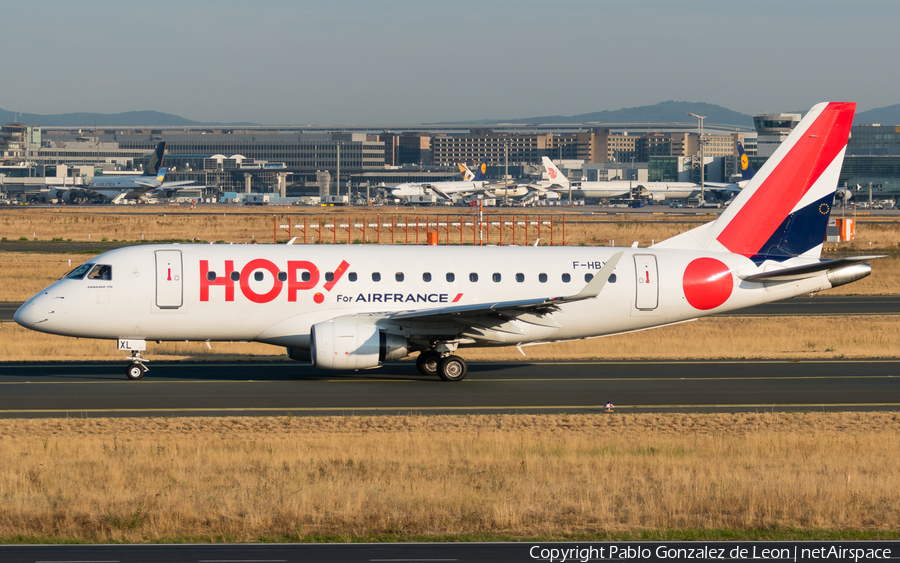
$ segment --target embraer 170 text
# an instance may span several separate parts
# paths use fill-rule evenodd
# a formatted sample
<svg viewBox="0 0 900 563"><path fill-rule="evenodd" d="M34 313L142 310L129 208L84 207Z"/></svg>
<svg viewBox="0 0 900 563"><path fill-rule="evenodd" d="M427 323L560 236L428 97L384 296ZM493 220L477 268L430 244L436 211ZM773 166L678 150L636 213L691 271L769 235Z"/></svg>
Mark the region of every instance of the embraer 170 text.
<svg viewBox="0 0 900 563"><path fill-rule="evenodd" d="M132 351L127 377L140 380L147 370L142 353L148 341L255 341L286 347L289 357L327 369L346 370L369 368L418 352L417 367L423 373L458 382L466 376L467 364L455 353L465 347L522 346L602 336L680 323L709 315L823 290L863 278L871 272L867 257L821 260L821 250L856 104L824 103L814 107L717 220L646 248L566 247L436 247L265 245L159 245L122 248L96 256L32 298L14 316L20 325L50 334L118 340L120 349Z"/></svg>

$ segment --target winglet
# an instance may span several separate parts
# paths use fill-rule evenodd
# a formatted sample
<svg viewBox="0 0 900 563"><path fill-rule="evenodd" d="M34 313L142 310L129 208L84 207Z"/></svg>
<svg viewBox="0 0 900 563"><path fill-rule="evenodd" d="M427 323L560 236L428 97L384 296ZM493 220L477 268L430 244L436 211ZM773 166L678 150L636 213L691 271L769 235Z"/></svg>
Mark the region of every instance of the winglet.
<svg viewBox="0 0 900 563"><path fill-rule="evenodd" d="M558 301L575 301L593 298L596 298L607 282L624 253L621 251L614 254L604 265L601 269L585 287L576 295L559 299Z"/></svg>

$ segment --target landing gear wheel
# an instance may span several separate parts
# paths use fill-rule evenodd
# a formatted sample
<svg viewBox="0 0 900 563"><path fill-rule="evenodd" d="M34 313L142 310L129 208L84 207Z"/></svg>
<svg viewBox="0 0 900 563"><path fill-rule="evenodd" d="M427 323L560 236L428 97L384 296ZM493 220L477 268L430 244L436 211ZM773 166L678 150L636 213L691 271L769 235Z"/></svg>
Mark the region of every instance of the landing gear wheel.
<svg viewBox="0 0 900 563"><path fill-rule="evenodd" d="M419 372L423 375L430 376L434 376L438 374L438 368L441 357L437 352L431 351L422 351L416 360L416 366Z"/></svg>
<svg viewBox="0 0 900 563"><path fill-rule="evenodd" d="M147 370L142 364L135 362L128 365L126 372L126 377L130 380L138 380L142 379L144 375Z"/></svg>
<svg viewBox="0 0 900 563"><path fill-rule="evenodd" d="M445 381L452 382L462 381L467 376L467 363L459 356L450 355L441 359L438 364L438 368L437 372L440 378Z"/></svg>

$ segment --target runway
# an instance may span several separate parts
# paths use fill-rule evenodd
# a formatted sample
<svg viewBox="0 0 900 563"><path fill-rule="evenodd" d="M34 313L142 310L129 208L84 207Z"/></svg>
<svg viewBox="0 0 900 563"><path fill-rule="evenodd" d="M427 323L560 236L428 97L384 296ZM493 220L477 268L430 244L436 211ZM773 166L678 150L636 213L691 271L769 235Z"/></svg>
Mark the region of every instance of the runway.
<svg viewBox="0 0 900 563"><path fill-rule="evenodd" d="M617 412L693 412L898 410L900 406L900 359L841 361L511 362L471 362L469 377L461 383L449 383L419 375L412 362L392 363L379 369L348 373L330 372L295 363L154 363L144 380L136 382L125 380L123 363L7 364L0 366L0 417L27 417L289 415L458 414L508 413L601 413L607 400L613 402Z"/></svg>

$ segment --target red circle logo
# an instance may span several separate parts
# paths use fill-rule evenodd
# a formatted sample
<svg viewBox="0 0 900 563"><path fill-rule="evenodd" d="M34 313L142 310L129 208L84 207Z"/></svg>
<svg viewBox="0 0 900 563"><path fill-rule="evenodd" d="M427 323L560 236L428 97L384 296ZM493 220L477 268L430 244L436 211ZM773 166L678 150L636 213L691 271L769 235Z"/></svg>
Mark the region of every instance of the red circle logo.
<svg viewBox="0 0 900 563"><path fill-rule="evenodd" d="M320 304L324 302L324 295L320 292L318 292L314 295L313 299L315 303Z"/></svg>
<svg viewBox="0 0 900 563"><path fill-rule="evenodd" d="M713 309L725 303L733 291L733 278L730 270L727 265L720 261L712 258L699 258L688 264L683 277L683 288L686 299L693 308L700 310L708 310Z"/></svg>
<svg viewBox="0 0 900 563"><path fill-rule="evenodd" d="M556 169L550 168L548 170L548 175L551 180L555 179L557 175Z"/></svg>

